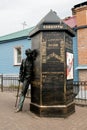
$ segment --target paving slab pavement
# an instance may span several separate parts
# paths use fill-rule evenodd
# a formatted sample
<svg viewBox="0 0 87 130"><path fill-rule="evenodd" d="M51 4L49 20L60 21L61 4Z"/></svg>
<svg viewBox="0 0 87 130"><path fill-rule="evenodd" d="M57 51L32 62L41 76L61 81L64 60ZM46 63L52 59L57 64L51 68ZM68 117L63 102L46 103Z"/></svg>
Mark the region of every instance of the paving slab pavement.
<svg viewBox="0 0 87 130"><path fill-rule="evenodd" d="M76 111L75 113L71 115L67 118L55 118L43 117L39 117L35 115L36 114L30 112L29 107L30 98L26 98L24 104L23 111L19 113L15 113L15 107L16 93L14 92L0 92L0 130L87 130L87 107L83 107L77 106L75 107Z"/></svg>

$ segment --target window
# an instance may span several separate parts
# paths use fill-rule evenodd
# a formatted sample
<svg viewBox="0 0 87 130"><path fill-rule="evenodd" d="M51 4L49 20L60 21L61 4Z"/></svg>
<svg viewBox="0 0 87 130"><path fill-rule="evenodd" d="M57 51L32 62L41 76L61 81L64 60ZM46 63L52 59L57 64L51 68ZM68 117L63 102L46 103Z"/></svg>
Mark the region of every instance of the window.
<svg viewBox="0 0 87 130"><path fill-rule="evenodd" d="M22 54L22 48L20 47L15 47L14 50L14 65L20 65L21 64Z"/></svg>

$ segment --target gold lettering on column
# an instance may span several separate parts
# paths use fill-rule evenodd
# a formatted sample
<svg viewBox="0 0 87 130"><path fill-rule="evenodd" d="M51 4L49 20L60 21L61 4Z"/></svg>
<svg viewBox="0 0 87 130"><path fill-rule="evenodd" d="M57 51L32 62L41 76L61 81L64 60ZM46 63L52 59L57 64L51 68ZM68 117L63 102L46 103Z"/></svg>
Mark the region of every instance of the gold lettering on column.
<svg viewBox="0 0 87 130"><path fill-rule="evenodd" d="M42 63L46 63L46 42L42 42Z"/></svg>
<svg viewBox="0 0 87 130"><path fill-rule="evenodd" d="M47 56L47 60L48 60L53 57L56 58L57 60L60 60L62 62L64 61L64 44L62 42L60 43L60 55L57 54L55 52L53 52ZM56 50L56 47L59 47L59 45L58 44L52 44L52 45L49 45L49 49L50 49L50 47L53 47L53 48L55 47ZM53 45L55 45L53 46ZM59 48L58 49L59 49Z"/></svg>

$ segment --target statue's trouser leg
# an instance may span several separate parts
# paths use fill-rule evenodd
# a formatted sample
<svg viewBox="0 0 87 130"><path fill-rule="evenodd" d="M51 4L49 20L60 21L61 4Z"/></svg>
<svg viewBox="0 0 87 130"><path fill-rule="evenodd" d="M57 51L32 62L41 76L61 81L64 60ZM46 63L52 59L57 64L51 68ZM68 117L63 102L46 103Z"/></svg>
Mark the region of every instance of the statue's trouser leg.
<svg viewBox="0 0 87 130"><path fill-rule="evenodd" d="M20 109L18 110L22 110L23 105L25 98L29 85L29 81L28 80L24 80L24 81L21 94L20 96L18 108Z"/></svg>
<svg viewBox="0 0 87 130"><path fill-rule="evenodd" d="M18 106L19 110L22 110L23 105L25 98L23 95L20 95L19 103Z"/></svg>

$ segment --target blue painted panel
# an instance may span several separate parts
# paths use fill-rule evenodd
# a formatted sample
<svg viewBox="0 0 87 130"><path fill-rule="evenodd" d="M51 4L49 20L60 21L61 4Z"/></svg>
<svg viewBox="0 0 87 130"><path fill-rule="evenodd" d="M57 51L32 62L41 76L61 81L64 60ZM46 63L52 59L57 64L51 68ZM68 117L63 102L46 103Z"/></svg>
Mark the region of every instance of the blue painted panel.
<svg viewBox="0 0 87 130"><path fill-rule="evenodd" d="M77 37L74 37L73 40L73 47L74 59L74 81L78 81L79 77L78 79L78 70L76 69L78 65L78 48L77 41Z"/></svg>
<svg viewBox="0 0 87 130"><path fill-rule="evenodd" d="M18 74L19 72L19 66L14 66L14 47L18 46L22 46L22 50L23 56L22 58L25 58L25 51L27 48L31 48L31 40L25 39L23 40L13 41L11 42L0 44L0 75L1 73L6 74Z"/></svg>

